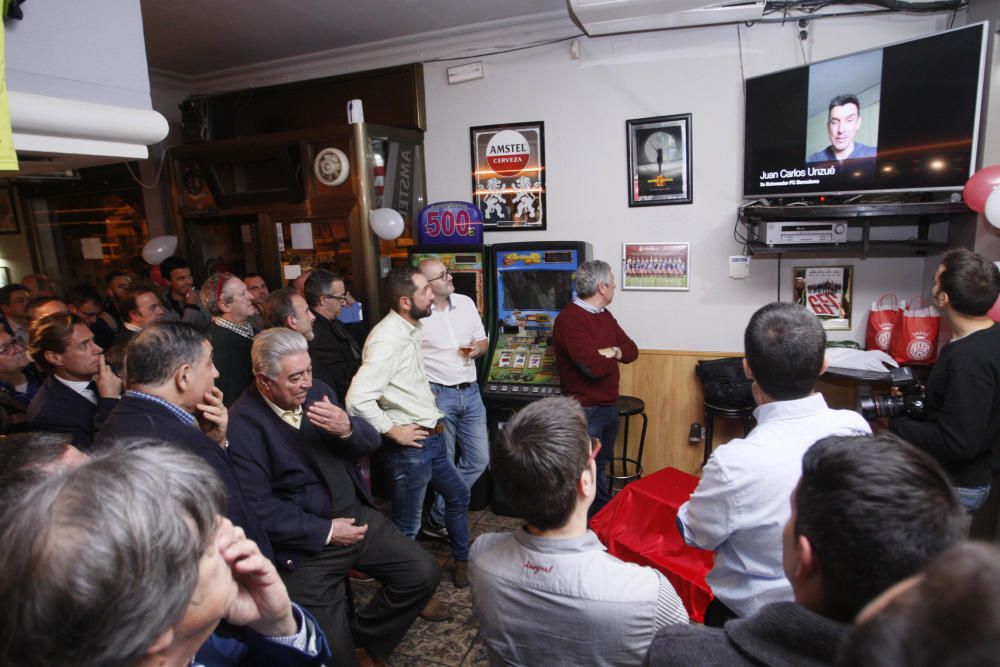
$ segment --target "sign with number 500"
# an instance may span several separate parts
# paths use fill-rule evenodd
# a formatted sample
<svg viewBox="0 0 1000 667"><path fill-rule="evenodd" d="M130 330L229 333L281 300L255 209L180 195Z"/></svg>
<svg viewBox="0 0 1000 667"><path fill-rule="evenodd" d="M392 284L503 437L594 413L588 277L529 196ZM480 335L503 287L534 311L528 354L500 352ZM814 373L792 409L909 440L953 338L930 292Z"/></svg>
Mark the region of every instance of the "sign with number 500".
<svg viewBox="0 0 1000 667"><path fill-rule="evenodd" d="M419 239L420 245L465 244L481 244L483 240L483 226L481 213L473 203L460 201L447 201L433 203L425 207L418 216Z"/></svg>

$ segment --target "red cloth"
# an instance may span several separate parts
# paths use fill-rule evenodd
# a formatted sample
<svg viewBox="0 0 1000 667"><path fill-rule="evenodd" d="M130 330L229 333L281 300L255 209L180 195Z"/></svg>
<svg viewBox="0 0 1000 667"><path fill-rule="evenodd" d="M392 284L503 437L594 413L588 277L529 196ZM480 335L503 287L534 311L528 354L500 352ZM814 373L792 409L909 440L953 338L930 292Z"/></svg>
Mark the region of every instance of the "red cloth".
<svg viewBox="0 0 1000 667"><path fill-rule="evenodd" d="M638 349L607 309L598 314L591 313L571 302L560 311L553 326L553 337L557 368L563 394L576 397L583 406L614 405L619 397L619 363L630 363L638 357ZM599 354L598 349L618 346L622 351L622 359L607 358Z"/></svg>
<svg viewBox="0 0 1000 667"><path fill-rule="evenodd" d="M685 545L676 525L677 510L688 499L698 485L699 478L669 467L627 485L599 512L591 519L591 527L611 554L625 561L653 567L660 571L670 580L693 621L703 622L705 610L713 597L705 578L714 563L714 553Z"/></svg>

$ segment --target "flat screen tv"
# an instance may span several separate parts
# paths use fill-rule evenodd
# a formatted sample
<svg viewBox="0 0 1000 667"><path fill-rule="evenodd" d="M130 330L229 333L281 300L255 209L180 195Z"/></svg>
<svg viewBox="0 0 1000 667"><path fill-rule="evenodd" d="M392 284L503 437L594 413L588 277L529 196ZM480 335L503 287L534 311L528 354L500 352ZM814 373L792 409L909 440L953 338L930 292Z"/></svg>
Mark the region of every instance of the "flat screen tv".
<svg viewBox="0 0 1000 667"><path fill-rule="evenodd" d="M746 106L744 172L744 198L784 196L880 192L960 190L975 169L988 31L984 22L920 38L748 79L745 85Z"/></svg>

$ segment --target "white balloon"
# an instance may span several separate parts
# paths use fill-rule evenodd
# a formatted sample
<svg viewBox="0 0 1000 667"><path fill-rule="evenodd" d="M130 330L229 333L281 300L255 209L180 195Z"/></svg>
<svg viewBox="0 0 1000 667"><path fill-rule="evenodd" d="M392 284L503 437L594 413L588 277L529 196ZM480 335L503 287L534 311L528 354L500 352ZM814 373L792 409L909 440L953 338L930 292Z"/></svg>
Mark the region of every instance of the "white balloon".
<svg viewBox="0 0 1000 667"><path fill-rule="evenodd" d="M401 236L404 230L404 222L400 213L393 209L389 208L379 208L371 211L369 215L369 222L375 234L381 238L387 240L393 240Z"/></svg>
<svg viewBox="0 0 1000 667"><path fill-rule="evenodd" d="M142 253L143 259L150 265L159 265L167 258L171 256L175 253L177 247L178 241L177 237L172 235L165 235L152 238L144 245Z"/></svg>
<svg viewBox="0 0 1000 667"><path fill-rule="evenodd" d="M987 199L983 212L988 221L995 227L1000 228L1000 187L996 187L990 194Z"/></svg>

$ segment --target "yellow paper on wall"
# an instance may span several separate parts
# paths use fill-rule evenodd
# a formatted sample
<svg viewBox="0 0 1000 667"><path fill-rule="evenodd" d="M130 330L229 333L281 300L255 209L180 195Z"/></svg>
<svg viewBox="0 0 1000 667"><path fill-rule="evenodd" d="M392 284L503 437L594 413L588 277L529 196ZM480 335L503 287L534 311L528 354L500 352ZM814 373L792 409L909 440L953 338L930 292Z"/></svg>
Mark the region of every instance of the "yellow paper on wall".
<svg viewBox="0 0 1000 667"><path fill-rule="evenodd" d="M17 157L13 143L9 108L6 84L5 49L5 29L0 29L0 171L15 171L19 169Z"/></svg>

